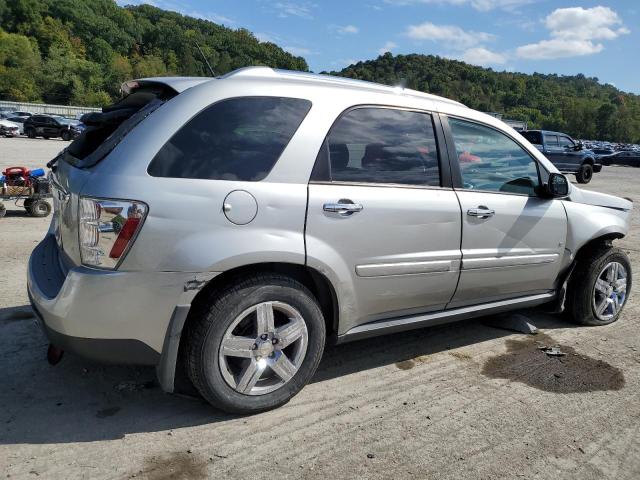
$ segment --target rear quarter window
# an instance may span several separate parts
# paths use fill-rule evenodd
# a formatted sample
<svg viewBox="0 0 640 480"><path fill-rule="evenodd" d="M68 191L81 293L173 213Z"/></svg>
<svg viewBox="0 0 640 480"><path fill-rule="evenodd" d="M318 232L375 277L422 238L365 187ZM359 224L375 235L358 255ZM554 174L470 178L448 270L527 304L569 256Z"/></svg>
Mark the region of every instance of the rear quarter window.
<svg viewBox="0 0 640 480"><path fill-rule="evenodd" d="M528 140L531 144L538 145L542 145L542 136L540 132L532 131L524 131L520 132L522 136Z"/></svg>
<svg viewBox="0 0 640 480"><path fill-rule="evenodd" d="M162 177L225 180L260 181L268 175L310 109L312 102L302 99L275 97L239 97L221 101L206 108L186 123L159 151L149 165L148 172L151 176Z"/></svg>

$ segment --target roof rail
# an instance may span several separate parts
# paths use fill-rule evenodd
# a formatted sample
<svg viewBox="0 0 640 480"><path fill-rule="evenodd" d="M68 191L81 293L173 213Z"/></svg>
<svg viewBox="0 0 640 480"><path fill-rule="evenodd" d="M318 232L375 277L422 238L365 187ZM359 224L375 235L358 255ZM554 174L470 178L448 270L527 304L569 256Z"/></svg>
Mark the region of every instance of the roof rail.
<svg viewBox="0 0 640 480"><path fill-rule="evenodd" d="M424 99L428 99L457 105L464 106L462 103L449 99L435 95L405 88L400 86L394 87L367 81L334 76L330 75L278 69L261 66L254 66L237 69L224 75L220 79L240 77L253 78L258 78L289 79L321 84L341 86L357 88L384 93L391 93L409 96Z"/></svg>

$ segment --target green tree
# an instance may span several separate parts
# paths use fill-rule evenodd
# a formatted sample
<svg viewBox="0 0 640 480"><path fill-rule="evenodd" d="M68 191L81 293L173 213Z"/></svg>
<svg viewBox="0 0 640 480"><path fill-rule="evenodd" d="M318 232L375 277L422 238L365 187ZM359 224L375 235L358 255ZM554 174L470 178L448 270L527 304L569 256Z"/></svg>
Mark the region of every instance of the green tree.
<svg viewBox="0 0 640 480"><path fill-rule="evenodd" d="M38 69L41 61L37 45L33 44L26 36L8 33L0 30L0 95L4 98L17 101L31 101L40 99L40 90L33 75Z"/></svg>

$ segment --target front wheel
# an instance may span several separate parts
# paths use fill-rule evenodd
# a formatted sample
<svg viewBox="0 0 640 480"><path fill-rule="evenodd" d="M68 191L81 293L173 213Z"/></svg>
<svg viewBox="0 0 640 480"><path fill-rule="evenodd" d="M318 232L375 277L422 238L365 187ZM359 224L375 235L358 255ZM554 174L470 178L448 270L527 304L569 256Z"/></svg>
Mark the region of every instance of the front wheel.
<svg viewBox="0 0 640 480"><path fill-rule="evenodd" d="M67 141L71 140L71 133L68 131L63 131L61 135L62 140Z"/></svg>
<svg viewBox="0 0 640 480"><path fill-rule="evenodd" d="M326 332L324 318L315 298L302 284L288 277L272 274L265 274L247 278L211 295L208 301L195 310L194 316L187 330L187 369L191 380L199 392L209 403L228 412L248 414L268 410L285 404L305 386L315 373L323 352Z"/></svg>
<svg viewBox="0 0 640 480"><path fill-rule="evenodd" d="M593 169L592 165L584 163L580 168L576 174L576 179L578 183L582 184L586 184L590 182L593 176Z"/></svg>
<svg viewBox="0 0 640 480"><path fill-rule="evenodd" d="M25 207L29 215L33 217L44 217L48 216L51 212L51 205L47 202L43 200L32 200L27 207L25 204Z"/></svg>
<svg viewBox="0 0 640 480"><path fill-rule="evenodd" d="M632 283L631 265L628 256L621 249L608 246L604 246L595 250L578 264L572 276L568 299L568 305L572 319L577 323L594 326L611 324L617 320L627 302Z"/></svg>

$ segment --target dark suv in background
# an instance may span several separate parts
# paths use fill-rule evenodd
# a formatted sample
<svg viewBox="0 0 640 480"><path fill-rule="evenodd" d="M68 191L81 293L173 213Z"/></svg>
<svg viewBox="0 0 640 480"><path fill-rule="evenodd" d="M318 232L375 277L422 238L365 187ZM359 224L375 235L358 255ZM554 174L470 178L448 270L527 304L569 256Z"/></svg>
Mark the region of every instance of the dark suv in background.
<svg viewBox="0 0 640 480"><path fill-rule="evenodd" d="M590 150L584 148L581 142L576 141L566 134L557 132L541 130L527 130L518 132L542 152L562 173L570 173L575 174L578 183L585 184L590 182L594 172L600 172L602 168L601 164L596 162L596 155Z"/></svg>
<svg viewBox="0 0 640 480"><path fill-rule="evenodd" d="M24 134L31 138L35 138L40 136L46 139L59 137L66 141L76 138L82 131L78 124L72 120L62 117L50 115L33 115L24 121Z"/></svg>

